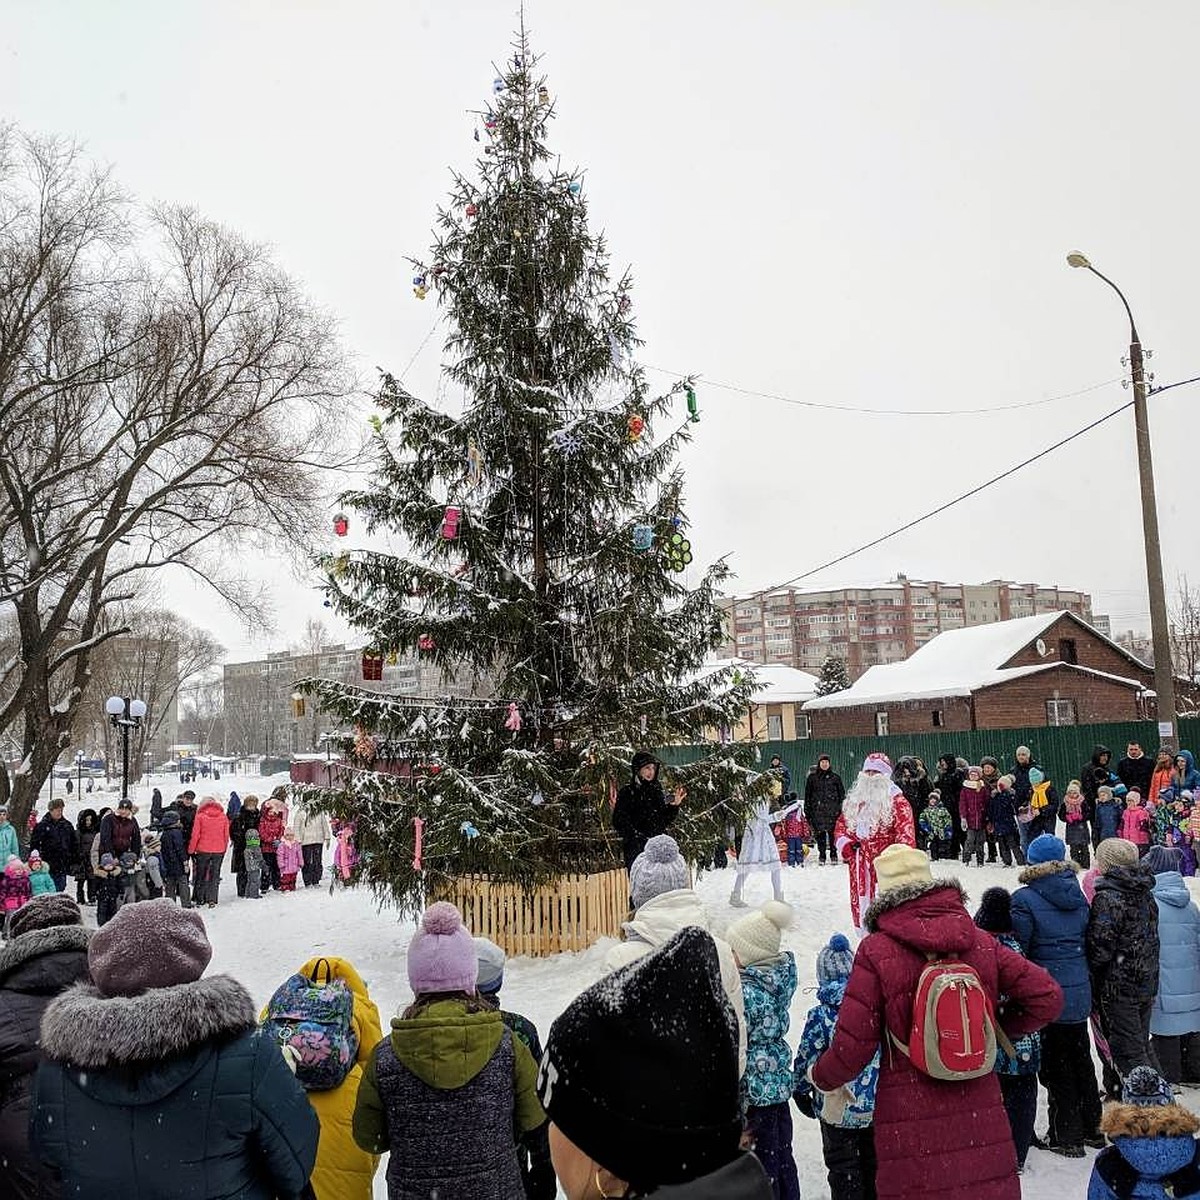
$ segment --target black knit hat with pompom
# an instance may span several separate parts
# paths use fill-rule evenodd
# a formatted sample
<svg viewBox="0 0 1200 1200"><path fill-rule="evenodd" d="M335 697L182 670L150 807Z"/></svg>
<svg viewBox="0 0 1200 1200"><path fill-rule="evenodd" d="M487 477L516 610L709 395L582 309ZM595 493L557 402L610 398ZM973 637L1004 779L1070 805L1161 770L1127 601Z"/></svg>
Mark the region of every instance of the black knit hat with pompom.
<svg viewBox="0 0 1200 1200"><path fill-rule="evenodd" d="M974 916L975 925L984 931L996 934L1012 932L1011 904L1010 892L1001 887L992 887L985 890L981 897L979 906Z"/></svg>

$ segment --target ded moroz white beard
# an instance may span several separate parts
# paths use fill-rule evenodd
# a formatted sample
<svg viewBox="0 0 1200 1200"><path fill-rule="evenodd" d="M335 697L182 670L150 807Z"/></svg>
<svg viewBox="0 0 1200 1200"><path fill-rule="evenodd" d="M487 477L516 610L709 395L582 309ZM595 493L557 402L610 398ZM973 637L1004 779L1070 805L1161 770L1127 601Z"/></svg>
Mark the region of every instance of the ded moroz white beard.
<svg viewBox="0 0 1200 1200"><path fill-rule="evenodd" d="M843 811L848 828L860 837L867 836L894 824L893 783L886 775L874 773L860 773L856 782L844 800Z"/></svg>

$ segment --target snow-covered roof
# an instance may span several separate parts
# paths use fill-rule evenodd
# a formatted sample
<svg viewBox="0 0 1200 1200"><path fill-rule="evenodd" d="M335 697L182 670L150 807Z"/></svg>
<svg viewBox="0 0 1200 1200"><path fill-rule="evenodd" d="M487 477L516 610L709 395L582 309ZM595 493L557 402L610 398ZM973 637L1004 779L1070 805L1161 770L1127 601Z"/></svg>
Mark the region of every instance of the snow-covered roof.
<svg viewBox="0 0 1200 1200"><path fill-rule="evenodd" d="M740 658L733 658L706 662L700 671L698 676L703 677L718 670L731 667L741 667L754 673L757 685L752 700L755 705L778 703L800 703L812 699L816 694L819 679L810 673L779 663L763 664Z"/></svg>
<svg viewBox="0 0 1200 1200"><path fill-rule="evenodd" d="M1006 669L1003 665L1065 615L1092 631L1097 638L1116 645L1072 614L1059 611L941 632L904 661L872 667L849 689L807 702L805 711L964 695L1027 675L1063 666L1139 688L1144 687L1140 681L1057 660ZM1125 649L1116 647L1133 664L1144 666Z"/></svg>

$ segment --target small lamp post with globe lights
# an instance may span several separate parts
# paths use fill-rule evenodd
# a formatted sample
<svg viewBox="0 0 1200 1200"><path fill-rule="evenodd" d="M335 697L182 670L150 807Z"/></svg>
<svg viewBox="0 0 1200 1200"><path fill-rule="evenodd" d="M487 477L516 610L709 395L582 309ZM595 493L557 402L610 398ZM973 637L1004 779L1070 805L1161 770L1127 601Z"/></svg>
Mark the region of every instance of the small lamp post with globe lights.
<svg viewBox="0 0 1200 1200"><path fill-rule="evenodd" d="M129 799L128 787L129 771L129 741L132 730L139 727L145 717L147 709L145 702L140 699L133 699L111 696L106 700L105 709L113 726L120 733L122 749L122 773L121 800Z"/></svg>

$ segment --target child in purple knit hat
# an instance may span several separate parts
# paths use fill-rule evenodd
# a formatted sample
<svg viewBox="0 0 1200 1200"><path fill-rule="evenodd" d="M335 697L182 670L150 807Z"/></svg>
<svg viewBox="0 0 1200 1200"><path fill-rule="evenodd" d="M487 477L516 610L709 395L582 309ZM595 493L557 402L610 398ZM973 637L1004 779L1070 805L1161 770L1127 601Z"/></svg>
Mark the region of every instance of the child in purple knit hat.
<svg viewBox="0 0 1200 1200"><path fill-rule="evenodd" d="M391 1025L391 1034L373 1052L359 1086L353 1121L354 1138L360 1148L374 1154L391 1152L387 1175L390 1195L453 1195L459 1200L523 1200L525 1194L513 1139L514 1125L519 1137L541 1125L546 1119L536 1092L537 1067L527 1047L504 1025L500 1012L477 995L478 949L454 905L440 901L428 907L408 948L407 971L415 1001Z"/></svg>

